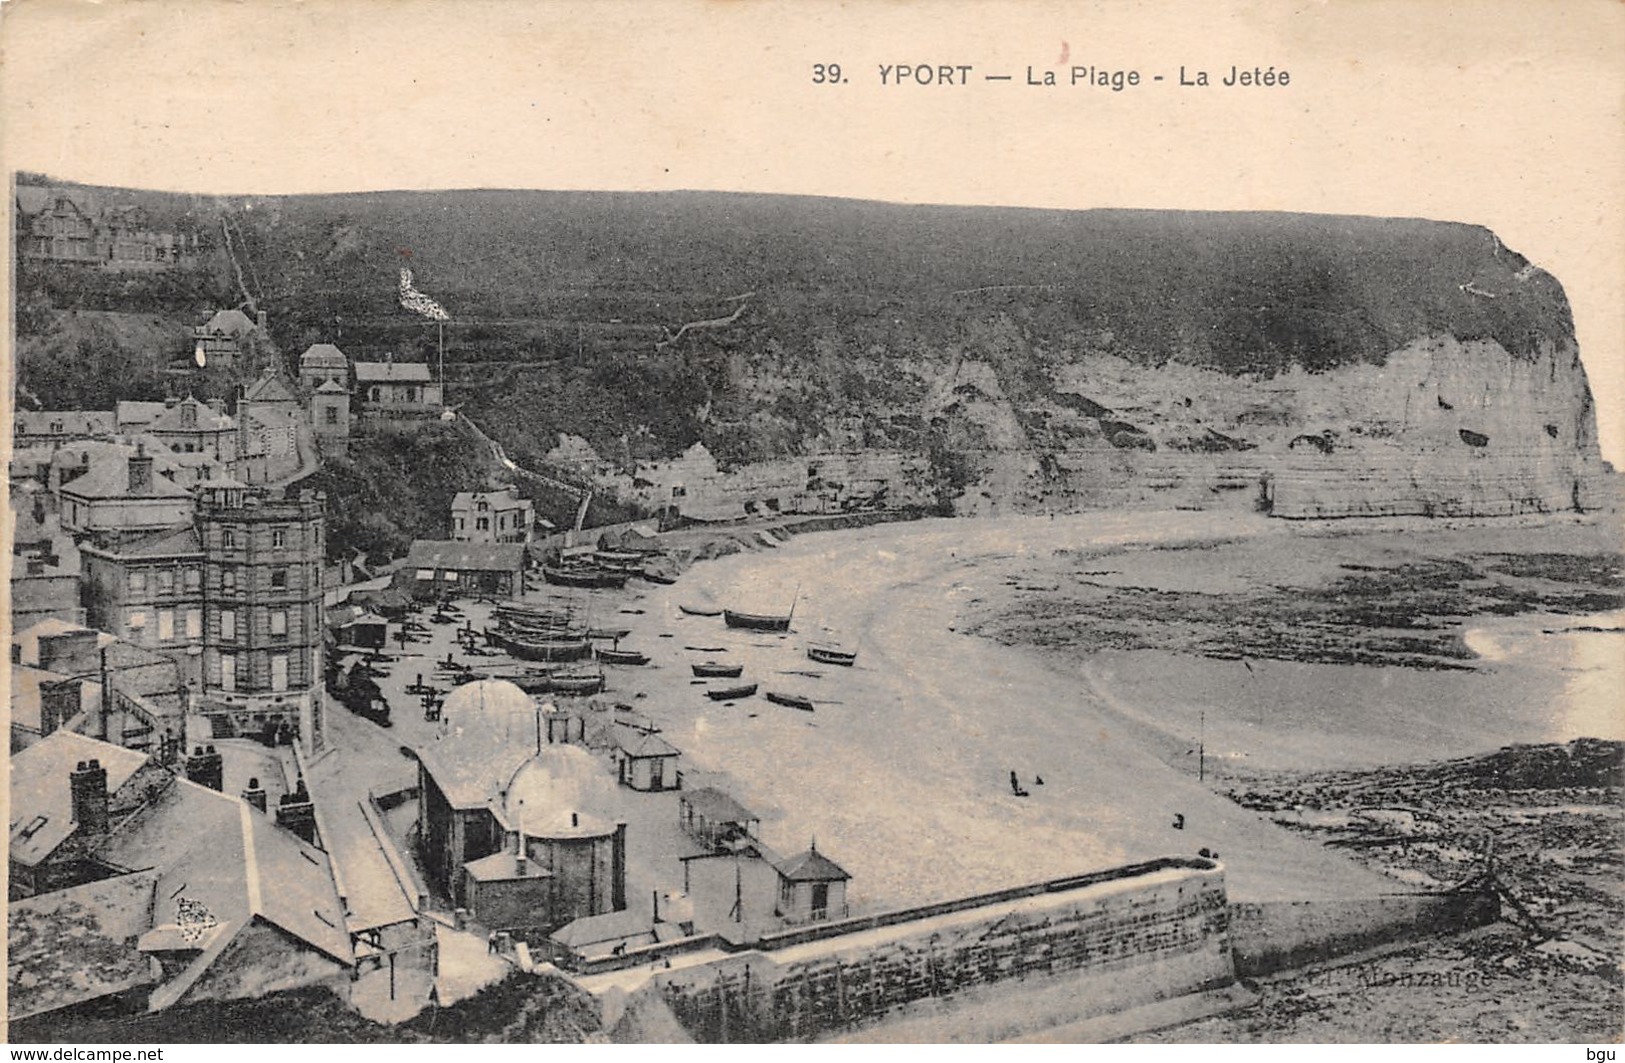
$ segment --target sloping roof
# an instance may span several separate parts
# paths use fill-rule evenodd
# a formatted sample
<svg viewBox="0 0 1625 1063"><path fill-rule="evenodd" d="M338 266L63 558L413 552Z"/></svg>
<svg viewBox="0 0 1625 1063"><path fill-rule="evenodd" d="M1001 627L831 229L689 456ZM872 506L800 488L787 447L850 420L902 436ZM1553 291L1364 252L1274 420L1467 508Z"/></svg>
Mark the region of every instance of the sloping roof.
<svg viewBox="0 0 1625 1063"><path fill-rule="evenodd" d="M98 856L109 865L136 870L154 869L161 876L150 924L156 929L182 922L182 907L194 914L203 910L235 933L258 917L344 965L354 962L343 911L327 855L282 828L242 799L179 778L112 837ZM207 966L187 973L163 988L169 999L179 999Z"/></svg>
<svg viewBox="0 0 1625 1063"><path fill-rule="evenodd" d="M156 980L150 960L135 947L135 939L147 929L158 877L152 872L120 876L14 902L8 908L8 1019L13 1022L152 984Z"/></svg>
<svg viewBox="0 0 1625 1063"><path fill-rule="evenodd" d="M760 818L727 794L714 788L707 787L683 793L680 800L694 811L712 822L725 822L742 823Z"/></svg>
<svg viewBox="0 0 1625 1063"><path fill-rule="evenodd" d="M208 333L229 335L235 337L254 329L257 325L242 310L234 309L217 311L201 329Z"/></svg>
<svg viewBox="0 0 1625 1063"><path fill-rule="evenodd" d="M348 394L348 389L332 380L324 380L314 391L319 394Z"/></svg>
<svg viewBox="0 0 1625 1063"><path fill-rule="evenodd" d="M513 683L502 680L483 680L461 685L449 694L442 705L442 728L435 740L414 749L425 770L455 809L491 808L492 802L535 748L539 725L534 699Z"/></svg>
<svg viewBox="0 0 1625 1063"><path fill-rule="evenodd" d="M24 866L35 866L49 857L78 830L73 818L69 776L78 763L95 759L107 772L109 794L117 791L148 761L148 755L61 729L16 754L11 760L10 859Z"/></svg>
<svg viewBox="0 0 1625 1063"><path fill-rule="evenodd" d="M121 431L130 426L141 426L149 423L165 411L167 405L162 402L136 401L119 401L116 405L114 415L116 424Z"/></svg>
<svg viewBox="0 0 1625 1063"><path fill-rule="evenodd" d="M564 925L550 935L550 940L566 947L573 948L642 936L652 936L654 925L651 916L633 908L582 917Z"/></svg>
<svg viewBox="0 0 1625 1063"><path fill-rule="evenodd" d="M680 750L656 734L617 734L617 741L624 753L630 758L648 758L680 755Z"/></svg>
<svg viewBox="0 0 1625 1063"><path fill-rule="evenodd" d="M453 500L453 509L470 509L483 499L488 505L513 507L528 504L525 500L519 497L515 488L507 487L495 491L477 492L457 492Z"/></svg>
<svg viewBox="0 0 1625 1063"><path fill-rule="evenodd" d="M301 355L299 365L303 368L348 368L349 360L340 349L329 343L313 344Z"/></svg>
<svg viewBox="0 0 1625 1063"><path fill-rule="evenodd" d="M850 879L851 876L831 860L813 848L786 859L776 865L779 874L788 881L801 881L824 882Z"/></svg>
<svg viewBox="0 0 1625 1063"><path fill-rule="evenodd" d="M432 380L428 364L413 362L355 362L354 367L357 381L364 383L428 383Z"/></svg>
<svg viewBox="0 0 1625 1063"><path fill-rule="evenodd" d="M104 549L106 553L121 557L167 557L201 555L202 549L193 525L185 525L165 530L133 540L123 540L117 547Z"/></svg>
<svg viewBox="0 0 1625 1063"><path fill-rule="evenodd" d="M525 547L521 544L491 544L448 541L415 540L410 547L404 567L411 568L493 571L514 571L524 567Z"/></svg>
<svg viewBox="0 0 1625 1063"><path fill-rule="evenodd" d="M135 497L148 498L190 498L189 491L160 474L160 460L158 455L152 455L154 466L150 489L139 495L132 494L129 488L129 456L101 451L92 457L89 470L63 486L62 493L89 500Z"/></svg>
<svg viewBox="0 0 1625 1063"><path fill-rule="evenodd" d="M518 871L517 854L509 847L500 851L463 865L464 869L478 881L503 881L525 878L545 879L551 877L551 872L544 866L533 860L527 862L525 873L521 876Z"/></svg>
<svg viewBox="0 0 1625 1063"><path fill-rule="evenodd" d="M255 402L277 402L298 404L299 400L291 384L284 378L283 374L273 369L261 375L244 393L242 401Z"/></svg>
<svg viewBox="0 0 1625 1063"><path fill-rule="evenodd" d="M58 434L52 432L52 425L59 422L62 426L61 434L89 435L110 434L115 430L116 424L115 414L111 411L83 410L40 411L16 410L14 414L14 434L45 435Z"/></svg>
<svg viewBox="0 0 1625 1063"><path fill-rule="evenodd" d="M187 432L198 431L224 431L234 428L234 423L229 416L212 408L194 397L190 396L172 405L166 405L163 411L146 425L147 431ZM195 425L184 425L182 409L188 407L196 409Z"/></svg>

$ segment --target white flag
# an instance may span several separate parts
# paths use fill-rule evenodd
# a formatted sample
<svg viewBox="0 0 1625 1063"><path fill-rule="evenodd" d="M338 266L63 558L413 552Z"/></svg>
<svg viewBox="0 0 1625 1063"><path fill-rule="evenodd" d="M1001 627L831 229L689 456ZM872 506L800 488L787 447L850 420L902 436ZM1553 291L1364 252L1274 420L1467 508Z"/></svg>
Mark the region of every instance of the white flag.
<svg viewBox="0 0 1625 1063"><path fill-rule="evenodd" d="M433 321L450 321L450 315L434 300L414 287L412 270L403 267L400 271L399 293L400 305L405 308Z"/></svg>

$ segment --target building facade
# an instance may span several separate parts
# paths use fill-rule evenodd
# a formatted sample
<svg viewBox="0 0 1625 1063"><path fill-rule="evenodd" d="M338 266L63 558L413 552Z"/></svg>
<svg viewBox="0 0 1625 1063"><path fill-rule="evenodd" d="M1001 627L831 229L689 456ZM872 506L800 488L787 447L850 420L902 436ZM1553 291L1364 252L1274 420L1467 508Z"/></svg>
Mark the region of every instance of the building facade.
<svg viewBox="0 0 1625 1063"><path fill-rule="evenodd" d="M235 486L200 489L196 528L203 555L204 625L202 692L195 710L208 719L216 737L239 735L297 736L308 752L321 748L325 705L322 657L323 498L306 490L291 498L276 498L271 493Z"/></svg>
<svg viewBox="0 0 1625 1063"><path fill-rule="evenodd" d="M534 507L530 501L519 497L517 488L509 487L500 491L486 492L460 492L455 495L451 510L453 540L480 543L530 543L534 524Z"/></svg>
<svg viewBox="0 0 1625 1063"><path fill-rule="evenodd" d="M443 408L443 387L432 380L429 366L423 363L386 362L356 362L354 366L357 408L362 421L406 422L439 416Z"/></svg>
<svg viewBox="0 0 1625 1063"><path fill-rule="evenodd" d="M203 554L196 530L190 524L141 536L114 536L82 547L82 580L88 626L119 636L139 646L161 652L175 660L189 690L200 689L202 677L203 629Z"/></svg>

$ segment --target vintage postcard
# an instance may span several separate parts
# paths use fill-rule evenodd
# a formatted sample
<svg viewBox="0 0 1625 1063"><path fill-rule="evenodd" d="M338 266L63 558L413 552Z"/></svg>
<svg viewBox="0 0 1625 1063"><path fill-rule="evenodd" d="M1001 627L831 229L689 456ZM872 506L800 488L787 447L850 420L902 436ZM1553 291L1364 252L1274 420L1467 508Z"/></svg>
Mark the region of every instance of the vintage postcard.
<svg viewBox="0 0 1625 1063"><path fill-rule="evenodd" d="M1625 354L1625 7L1607 2L1058 3L432 0L14 0L0 9L0 153L11 199L7 279L9 736L8 1039L130 1048L224 1042L397 1044L734 1042L1615 1043L1621 1034L1625 635Z"/></svg>

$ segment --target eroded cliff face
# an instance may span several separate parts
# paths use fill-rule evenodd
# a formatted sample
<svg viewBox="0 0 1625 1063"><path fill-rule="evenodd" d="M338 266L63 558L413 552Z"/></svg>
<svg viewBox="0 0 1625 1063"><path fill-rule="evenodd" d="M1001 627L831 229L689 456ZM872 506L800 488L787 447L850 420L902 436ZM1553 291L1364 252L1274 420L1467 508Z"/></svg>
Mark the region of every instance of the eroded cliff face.
<svg viewBox="0 0 1625 1063"><path fill-rule="evenodd" d="M988 366L961 367L962 382L935 388L938 409L927 414L963 441L973 476L954 504L962 512L1084 508L1104 505L1249 506L1296 518L1388 515L1483 516L1593 508L1601 466L1591 394L1574 344L1545 342L1529 358L1511 354L1495 341L1436 336L1414 339L1378 365L1364 363L1314 373L1299 367L1265 378L1173 364L1152 368L1110 356L1085 357L1056 371L1054 398L1018 409L991 383Z"/></svg>

